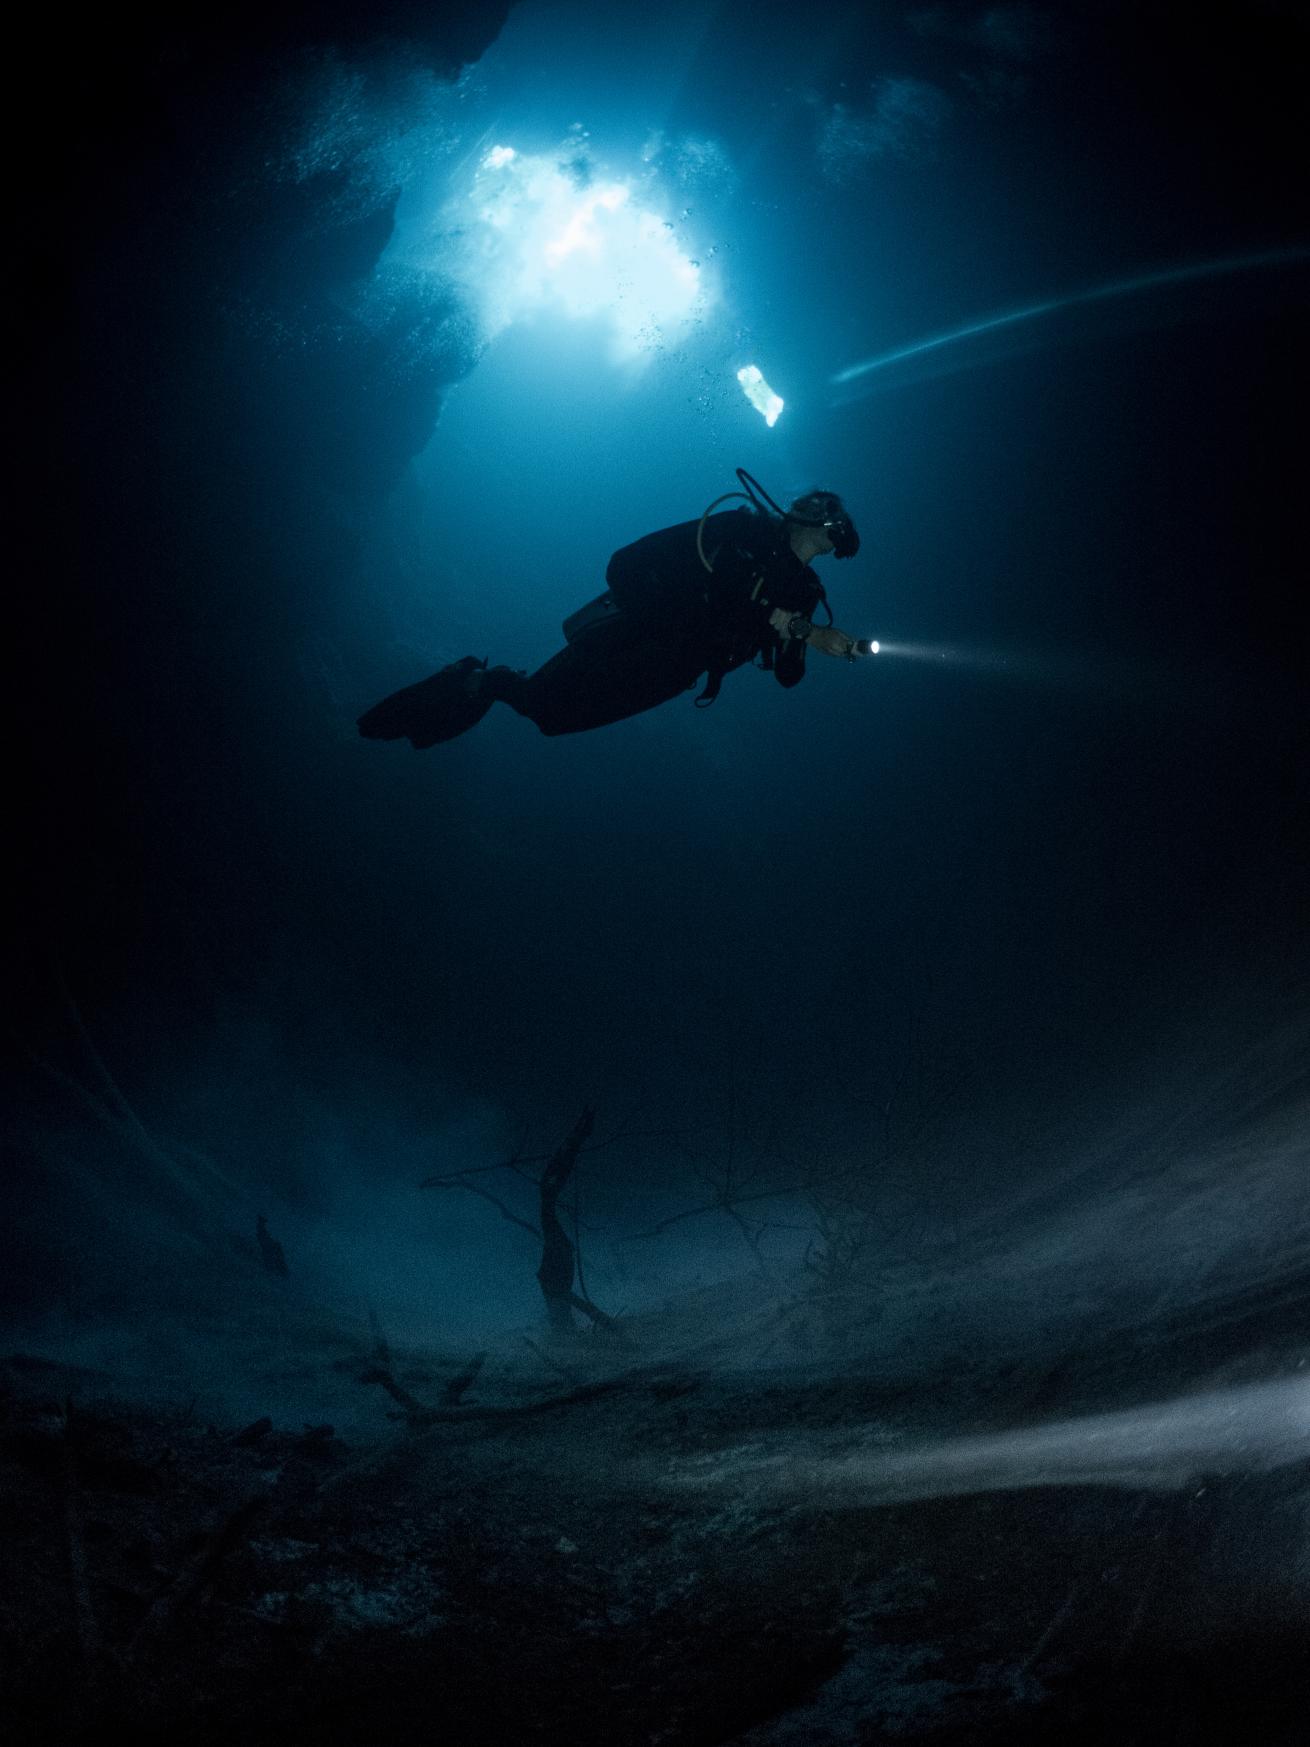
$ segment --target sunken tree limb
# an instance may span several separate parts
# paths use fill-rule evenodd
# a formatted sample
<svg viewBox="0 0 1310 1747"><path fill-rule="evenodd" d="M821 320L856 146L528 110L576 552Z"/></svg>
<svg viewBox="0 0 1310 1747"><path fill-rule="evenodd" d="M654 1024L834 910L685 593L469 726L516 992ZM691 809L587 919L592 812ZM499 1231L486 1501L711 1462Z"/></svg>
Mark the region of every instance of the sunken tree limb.
<svg viewBox="0 0 1310 1747"><path fill-rule="evenodd" d="M573 1334L574 1283L576 1260L574 1248L558 1216L557 1203L575 1167L579 1150L592 1133L595 1112L586 1107L569 1134L552 1155L540 1180L540 1221L543 1250L537 1276L546 1305L550 1327L557 1334Z"/></svg>
<svg viewBox="0 0 1310 1747"><path fill-rule="evenodd" d="M595 1112L586 1107L565 1140L551 1154L539 1179L524 1169L525 1161L517 1156L502 1163L423 1179L419 1188L464 1189L491 1204L505 1219L540 1240L542 1248L537 1277L545 1302L549 1325L555 1334L576 1333L572 1313L576 1309L609 1334L625 1338L620 1322L599 1308L587 1293L575 1242L569 1239L559 1215L559 1202L572 1177L580 1153L597 1149L585 1145L594 1128ZM471 1179L486 1172L508 1170L533 1183L538 1197L538 1223L521 1216L497 1194Z"/></svg>

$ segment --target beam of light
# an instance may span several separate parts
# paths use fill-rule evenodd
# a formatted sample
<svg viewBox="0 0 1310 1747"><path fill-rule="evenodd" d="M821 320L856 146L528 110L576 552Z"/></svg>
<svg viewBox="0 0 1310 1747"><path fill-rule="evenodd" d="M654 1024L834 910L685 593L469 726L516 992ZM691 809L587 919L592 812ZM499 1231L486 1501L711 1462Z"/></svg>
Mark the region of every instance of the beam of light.
<svg viewBox="0 0 1310 1747"><path fill-rule="evenodd" d="M682 252L671 223L646 206L631 181L594 176L572 156L525 153L499 143L481 155L469 184L444 212L432 262L464 284L479 309L485 337L490 339L516 322L549 309L577 319L599 318L608 326L614 358L631 362L651 353L706 310L714 299L699 263Z"/></svg>
<svg viewBox="0 0 1310 1747"><path fill-rule="evenodd" d="M767 426L772 428L784 408L785 402L770 387L757 366L749 365L736 371L737 379L750 403L764 418Z"/></svg>
<svg viewBox="0 0 1310 1747"><path fill-rule="evenodd" d="M895 657L923 662L940 663L983 671L1007 674L1041 665L1040 658L1027 657L1017 658L1008 653L962 645L882 640L879 645L880 651Z"/></svg>
<svg viewBox="0 0 1310 1747"><path fill-rule="evenodd" d="M1310 1379L1303 1376L1191 1395L1173 1400L989 1434L937 1440L899 1440L880 1424L865 1427L866 1448L850 1454L849 1445L860 1429L844 1428L841 1453L825 1451L809 1439L758 1440L736 1452L730 1449L675 1468L672 1484L679 1487L731 1487L736 1495L746 1487L839 1505L856 1506L1047 1486L1100 1485L1173 1490L1206 1475L1272 1471L1310 1458Z"/></svg>
<svg viewBox="0 0 1310 1747"><path fill-rule="evenodd" d="M1028 685L1121 697L1136 694L1149 687L1156 694L1172 682L1169 676L1108 651L1098 657L1066 655L1020 648L1002 650L958 644L883 640L878 643L882 656L1021 682Z"/></svg>
<svg viewBox="0 0 1310 1747"><path fill-rule="evenodd" d="M1037 302L977 320L889 351L841 370L829 379L834 387L846 387L902 362L925 358L975 338L1024 324L1067 308L1137 295L1148 291L1273 267L1293 265L1310 259L1310 246L1215 259L1162 269L1131 278L1109 282L1055 298Z"/></svg>

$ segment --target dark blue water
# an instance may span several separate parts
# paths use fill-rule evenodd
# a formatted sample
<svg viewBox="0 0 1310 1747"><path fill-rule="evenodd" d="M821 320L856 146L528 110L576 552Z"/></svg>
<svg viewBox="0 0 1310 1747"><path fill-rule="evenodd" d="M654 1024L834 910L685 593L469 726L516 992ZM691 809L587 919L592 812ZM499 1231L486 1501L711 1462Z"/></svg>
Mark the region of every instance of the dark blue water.
<svg viewBox="0 0 1310 1747"><path fill-rule="evenodd" d="M1123 1062L1203 1015L1214 1050L1256 1010L1276 1028L1300 932L1306 787L1303 655L1289 628L1300 581L1305 226L1290 17L1234 13L1223 44L1160 10L913 12L686 4L634 19L584 4L523 4L454 38L399 9L387 44L355 21L276 16L227 36L200 22L146 55L129 35L100 44L108 69L36 209L28 289L34 518L23 576L24 897L15 988L23 1070L77 1058L76 1011L132 1099L326 1255L375 1190L395 1203L360 1270L382 1278L409 1186L428 1170L549 1146L586 1101L641 1132L586 1189L609 1235L687 1202L702 1134L749 1133L766 1180L781 1151L856 1149L910 1064L952 1144L952 1202L984 1203L1032 1171L1025 1124L1113 1101ZM553 741L501 708L466 738L422 755L357 740L353 719L381 695L467 653L532 668L558 648L562 619L601 589L610 551L731 491L741 465L781 497L821 483L844 493L864 536L857 560L819 562L838 624L889 649L858 666L816 659L795 693L748 668L704 711L685 698L609 729ZM959 358L971 368L841 393L843 372L996 316L1151 276L1150 286L1053 321L1040 343ZM423 1232L500 1309L532 1307L491 1211L462 1204ZM737 1234L689 1227L648 1267L655 1280L737 1265ZM583 270L559 290L559 203L621 189L574 242ZM787 403L768 429L734 381L753 362ZM938 1218L941 1150L917 1155L904 1188ZM30 1222L76 1218L34 1167ZM479 169L497 145L517 153L513 173ZM1197 272L1198 265L1268 255L1244 272ZM437 1293L432 1315L459 1317L467 1302ZM669 284L699 287L687 320Z"/></svg>

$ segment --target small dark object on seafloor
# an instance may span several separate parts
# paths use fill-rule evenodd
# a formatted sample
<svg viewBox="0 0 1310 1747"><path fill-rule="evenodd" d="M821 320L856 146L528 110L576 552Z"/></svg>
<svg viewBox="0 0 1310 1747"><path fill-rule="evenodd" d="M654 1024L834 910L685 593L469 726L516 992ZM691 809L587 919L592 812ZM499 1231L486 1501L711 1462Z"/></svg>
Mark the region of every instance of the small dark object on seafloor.
<svg viewBox="0 0 1310 1747"><path fill-rule="evenodd" d="M263 1440L273 1430L273 1423L270 1417L264 1416L252 1423L236 1434L231 1440L233 1447L250 1447Z"/></svg>

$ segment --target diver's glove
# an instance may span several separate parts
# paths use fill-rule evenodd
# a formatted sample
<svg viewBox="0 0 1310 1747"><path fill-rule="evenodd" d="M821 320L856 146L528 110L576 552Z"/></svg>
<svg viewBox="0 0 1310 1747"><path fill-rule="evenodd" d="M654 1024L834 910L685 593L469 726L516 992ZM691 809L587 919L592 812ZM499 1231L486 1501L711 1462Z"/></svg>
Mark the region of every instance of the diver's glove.
<svg viewBox="0 0 1310 1747"><path fill-rule="evenodd" d="M813 629L811 621L802 614L792 612L784 608L779 608L771 611L768 616L768 624L785 640L804 642L808 639Z"/></svg>

